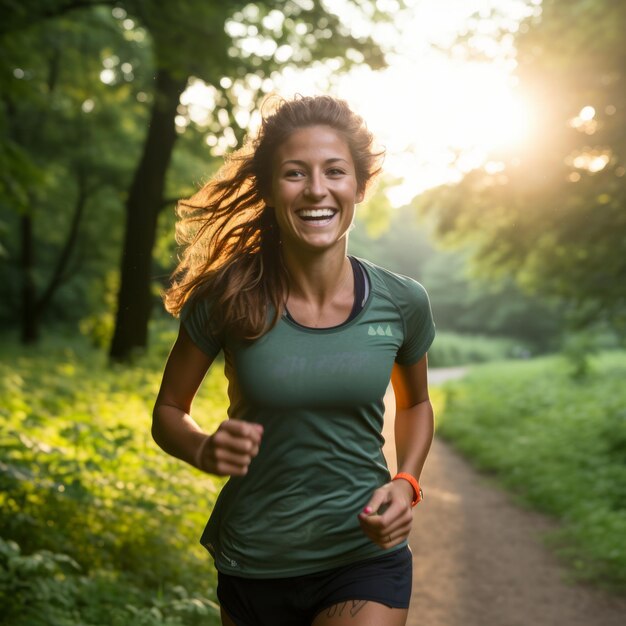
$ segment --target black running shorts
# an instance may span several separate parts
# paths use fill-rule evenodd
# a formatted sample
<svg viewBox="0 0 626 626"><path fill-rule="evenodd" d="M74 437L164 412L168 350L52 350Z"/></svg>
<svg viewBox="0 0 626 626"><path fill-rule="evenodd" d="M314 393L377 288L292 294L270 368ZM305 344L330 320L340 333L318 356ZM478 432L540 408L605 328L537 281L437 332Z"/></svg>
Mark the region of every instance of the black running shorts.
<svg viewBox="0 0 626 626"><path fill-rule="evenodd" d="M219 573L217 595L223 609L237 626L308 626L320 612L340 603L365 600L379 603L394 608L408 608L410 600L412 583L412 556L409 548L405 547L388 554L317 573L297 577L266 579L237 577Z"/></svg>

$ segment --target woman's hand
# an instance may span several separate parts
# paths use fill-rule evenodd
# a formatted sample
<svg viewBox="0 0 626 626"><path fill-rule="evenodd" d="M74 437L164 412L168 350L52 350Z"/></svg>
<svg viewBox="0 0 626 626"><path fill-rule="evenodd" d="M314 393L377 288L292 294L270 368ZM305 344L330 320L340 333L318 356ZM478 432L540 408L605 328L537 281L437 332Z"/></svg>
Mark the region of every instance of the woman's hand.
<svg viewBox="0 0 626 626"><path fill-rule="evenodd" d="M229 419L222 422L214 433L203 440L198 448L196 455L196 466L203 471L221 476L242 476L247 474L249 466L252 460L259 452L263 431L263 427L259 424L233 419Z"/></svg>
<svg viewBox="0 0 626 626"><path fill-rule="evenodd" d="M371 540L382 548L387 549L399 544L406 540L410 533L413 518L412 513L413 488L406 480L394 480L377 489L373 494L369 502L359 515L359 521L363 531Z"/></svg>

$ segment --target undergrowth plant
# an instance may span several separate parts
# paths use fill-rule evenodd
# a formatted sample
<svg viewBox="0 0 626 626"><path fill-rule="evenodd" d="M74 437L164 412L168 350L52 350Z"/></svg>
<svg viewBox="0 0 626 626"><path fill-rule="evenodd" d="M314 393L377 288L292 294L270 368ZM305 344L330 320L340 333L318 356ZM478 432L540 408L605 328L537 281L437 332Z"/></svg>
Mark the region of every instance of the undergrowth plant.
<svg viewBox="0 0 626 626"><path fill-rule="evenodd" d="M530 357L531 353L528 347L513 339L475 335L460 334L446 331L438 331L435 341L429 351L428 355L429 365L433 367L448 367L512 359L525 359Z"/></svg>
<svg viewBox="0 0 626 626"><path fill-rule="evenodd" d="M151 411L157 391L165 354L173 338L170 331L161 338L158 353L127 368L109 367L104 355L79 342L50 344L28 352L5 343L0 366L0 600L6 625L141 624L217 624L214 569L210 557L198 540L222 482L199 472L162 452L150 438ZM217 363L207 378L194 406L194 416L208 430L224 418L226 404L225 385Z"/></svg>
<svg viewBox="0 0 626 626"><path fill-rule="evenodd" d="M559 551L567 557L577 576L613 587L626 588L626 421L626 353L616 351L596 355L583 381L572 375L570 363L561 357L542 358L527 362L512 362L474 367L463 381L448 383L444 389L444 408L440 416L439 433L451 440L480 467L491 472L525 502L558 518L561 528L552 538Z"/></svg>

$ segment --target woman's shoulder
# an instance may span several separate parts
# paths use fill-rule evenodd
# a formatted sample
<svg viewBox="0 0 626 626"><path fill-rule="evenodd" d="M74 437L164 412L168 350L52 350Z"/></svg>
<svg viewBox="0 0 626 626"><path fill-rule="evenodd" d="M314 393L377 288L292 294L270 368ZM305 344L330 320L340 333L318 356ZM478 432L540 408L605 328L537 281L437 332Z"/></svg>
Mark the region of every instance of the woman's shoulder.
<svg viewBox="0 0 626 626"><path fill-rule="evenodd" d="M205 291L196 290L196 292L192 293L181 308L180 315L181 322L193 317L198 317L203 318L205 322L210 318L214 303L213 298Z"/></svg>
<svg viewBox="0 0 626 626"><path fill-rule="evenodd" d="M421 302L428 303L428 295L426 290L423 285L413 278L384 268L365 259L356 258L366 269L372 283L372 289L382 290L386 294L398 304L410 304L415 305L416 301Z"/></svg>
<svg viewBox="0 0 626 626"><path fill-rule="evenodd" d="M213 299L206 293L197 293L186 301L181 310L180 317L181 323L185 328L192 339L203 351L213 357L219 352L223 339L220 333L214 327L214 322L212 314L213 304Z"/></svg>

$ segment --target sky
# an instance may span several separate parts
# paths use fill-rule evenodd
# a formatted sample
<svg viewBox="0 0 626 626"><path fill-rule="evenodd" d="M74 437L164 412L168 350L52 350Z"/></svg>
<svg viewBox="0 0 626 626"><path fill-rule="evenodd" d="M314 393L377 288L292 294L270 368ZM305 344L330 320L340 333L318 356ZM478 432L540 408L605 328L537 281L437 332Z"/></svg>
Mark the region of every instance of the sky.
<svg viewBox="0 0 626 626"><path fill-rule="evenodd" d="M329 6L356 35L370 35L387 51L388 68L377 72L362 64L346 73L337 72L332 63L314 63L307 69L288 68L272 75L271 84L263 89L286 96L328 93L345 99L365 120L386 153L383 172L395 182L386 192L393 206L402 206L424 190L444 183L457 181L467 172L481 166L495 174L501 166L491 155L503 150L510 151L522 146L532 129L531 109L516 83L514 36L523 18L540 10L540 0L404 0L406 8L401 10L396 0L375 0L379 9L395 17L387 23L372 22L346 0L334 0ZM195 106L199 121L214 109L214 89L198 82L188 88L182 99L193 119ZM247 54L261 53L259 39L247 36L244 14L243 19L231 21L226 27L249 48ZM260 115L250 117L251 92L242 87L239 94L240 125L253 131ZM467 49L455 42L463 31L473 32L472 45L489 60L480 62L467 59ZM223 153L235 146L234 132L228 128L232 136L207 136L207 141L215 154ZM494 36L498 25L510 33L503 38ZM181 115L177 123L184 127L190 121ZM497 22L490 17L492 9L498 12ZM273 45L270 40L261 45ZM278 21L283 17L276 11Z"/></svg>
<svg viewBox="0 0 626 626"><path fill-rule="evenodd" d="M401 182L388 191L393 206L405 204L425 189L447 182L459 180L465 172L481 166L492 172L498 171L500 163L489 160L490 154L502 149L513 149L524 142L531 126L530 109L516 85L513 37L507 37L503 43L496 45L491 35L496 24L488 18L490 8L502 12L505 26L515 33L522 18L537 7L538 2L511 0L411 0L409 9L375 35L383 45L393 47L388 54L389 68L376 72L362 66L334 79L331 92L347 100L364 119L386 151L384 171ZM307 71L288 69L274 82L282 95L321 93L328 90L325 74L317 69ZM479 63L467 60L461 47L454 48L454 41L458 34L474 24L480 32L474 43L493 60ZM380 9L393 9L396 0L379 0ZM479 22L471 16L481 12L483 17Z"/></svg>

